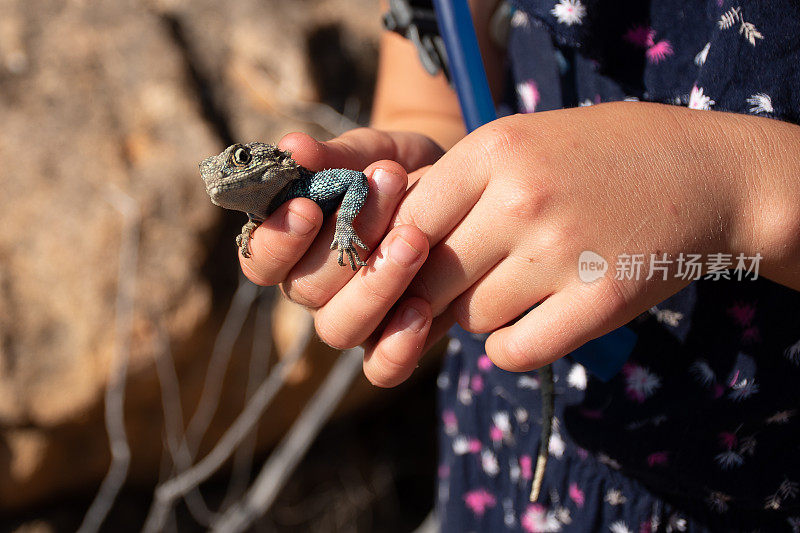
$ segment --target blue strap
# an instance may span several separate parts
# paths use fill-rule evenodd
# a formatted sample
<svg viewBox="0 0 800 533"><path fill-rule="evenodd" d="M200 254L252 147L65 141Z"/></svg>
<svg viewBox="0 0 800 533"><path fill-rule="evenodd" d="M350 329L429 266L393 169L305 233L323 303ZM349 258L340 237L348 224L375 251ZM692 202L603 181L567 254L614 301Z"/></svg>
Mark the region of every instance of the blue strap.
<svg viewBox="0 0 800 533"><path fill-rule="evenodd" d="M497 118L495 109L484 68L467 0L433 0L440 32L445 44L452 81L457 93L466 127L469 132Z"/></svg>

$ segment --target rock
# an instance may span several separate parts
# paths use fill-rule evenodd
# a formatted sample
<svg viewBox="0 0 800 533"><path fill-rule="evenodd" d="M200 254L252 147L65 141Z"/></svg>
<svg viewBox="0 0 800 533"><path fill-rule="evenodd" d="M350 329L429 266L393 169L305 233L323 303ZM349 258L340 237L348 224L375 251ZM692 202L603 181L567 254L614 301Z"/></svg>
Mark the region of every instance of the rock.
<svg viewBox="0 0 800 533"><path fill-rule="evenodd" d="M342 124L320 117L311 101L320 98L305 55L309 27L338 23L342 43L360 73L373 68L378 15L375 1L282 2L278 0L111 2L39 0L5 0L0 28L0 158L3 177L0 202L4 223L0 231L0 509L18 509L64 492L97 487L110 459L103 420L103 397L116 344L115 324L119 273L136 278L126 400L126 421L133 452L130 480L150 486L156 481L162 459L162 405L153 359L164 354L160 336L165 331L175 359L187 419L199 394L215 336L229 299L235 265L232 240L241 219L210 205L200 181L196 163L232 139L274 139L294 128L329 137ZM261 429L261 450L281 435L333 360L329 350L320 362L309 363L303 378L275 399L277 408ZM235 348L218 411L204 448L222 433L242 407L253 327L252 318ZM119 195L129 198L138 215L138 261L120 265L120 247L126 236L117 206Z"/></svg>

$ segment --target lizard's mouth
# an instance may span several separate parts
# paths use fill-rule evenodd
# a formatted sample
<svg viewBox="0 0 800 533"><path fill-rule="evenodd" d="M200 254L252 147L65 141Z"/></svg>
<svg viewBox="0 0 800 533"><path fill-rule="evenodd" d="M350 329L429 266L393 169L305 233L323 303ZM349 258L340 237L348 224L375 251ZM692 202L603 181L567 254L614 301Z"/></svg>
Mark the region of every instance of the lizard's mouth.
<svg viewBox="0 0 800 533"><path fill-rule="evenodd" d="M258 178L258 171L243 173L233 176L226 176L220 172L207 179L205 185L206 190L213 204L230 209L238 209L256 192L263 188L263 184Z"/></svg>

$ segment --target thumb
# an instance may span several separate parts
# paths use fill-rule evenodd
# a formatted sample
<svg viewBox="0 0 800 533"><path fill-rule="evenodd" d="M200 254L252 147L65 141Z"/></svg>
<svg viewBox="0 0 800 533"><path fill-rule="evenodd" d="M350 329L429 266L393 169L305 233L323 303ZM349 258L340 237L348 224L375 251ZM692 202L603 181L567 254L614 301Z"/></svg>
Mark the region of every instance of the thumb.
<svg viewBox="0 0 800 533"><path fill-rule="evenodd" d="M426 136L410 132L386 132L368 128L357 128L329 141L320 142L303 133L291 133L283 137L278 145L281 149L290 151L297 162L312 170L321 170L325 168L347 168L355 170L362 170L375 161L384 160L392 160L400 164L409 172L433 163L445 153L440 146Z"/></svg>

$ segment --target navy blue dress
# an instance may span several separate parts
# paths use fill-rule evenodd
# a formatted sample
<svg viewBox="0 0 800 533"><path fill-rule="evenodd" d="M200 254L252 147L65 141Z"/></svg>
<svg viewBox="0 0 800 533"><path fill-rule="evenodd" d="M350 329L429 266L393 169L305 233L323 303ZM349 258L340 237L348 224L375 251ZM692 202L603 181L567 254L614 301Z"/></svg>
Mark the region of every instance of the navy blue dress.
<svg viewBox="0 0 800 533"><path fill-rule="evenodd" d="M629 532L662 531L800 531L800 293L761 278L741 281L732 279L699 280L630 323L639 340L620 374L604 383L568 357L555 363L556 413L549 461L539 502L528 502L541 422L538 373L509 373L496 368L484 353L484 338L455 329L439 382L441 423L438 509L444 531L592 531ZM517 0L509 41L513 90L512 111L531 112L630 99L749 114L800 123L800 3L796 1L662 0Z"/></svg>

